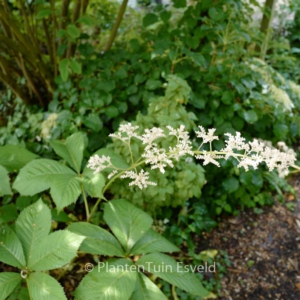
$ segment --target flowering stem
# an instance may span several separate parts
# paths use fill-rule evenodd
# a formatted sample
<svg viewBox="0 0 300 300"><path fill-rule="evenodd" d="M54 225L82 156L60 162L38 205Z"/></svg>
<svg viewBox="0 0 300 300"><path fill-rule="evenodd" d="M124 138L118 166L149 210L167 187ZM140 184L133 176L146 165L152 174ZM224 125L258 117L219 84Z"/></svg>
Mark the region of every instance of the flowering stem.
<svg viewBox="0 0 300 300"><path fill-rule="evenodd" d="M119 173L108 181L108 182L104 187L102 191L103 196L104 194L113 182L123 174L127 171L134 169L140 165L144 164L145 162L145 160L142 160L141 162L133 164L132 166L125 170ZM95 212L102 199L106 199L102 197L99 197L91 212L87 218L87 221L89 221Z"/></svg>

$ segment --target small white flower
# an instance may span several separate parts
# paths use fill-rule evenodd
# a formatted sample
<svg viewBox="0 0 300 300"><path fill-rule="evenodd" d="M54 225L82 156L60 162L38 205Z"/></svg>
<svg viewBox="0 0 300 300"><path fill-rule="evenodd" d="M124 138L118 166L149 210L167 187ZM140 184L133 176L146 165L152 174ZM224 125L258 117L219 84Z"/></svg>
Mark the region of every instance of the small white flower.
<svg viewBox="0 0 300 300"><path fill-rule="evenodd" d="M128 124L121 124L117 133L109 134L110 138L111 137L117 138L125 142L129 140L133 137L140 138L135 131L140 127L138 126L132 126L131 123L126 123Z"/></svg>
<svg viewBox="0 0 300 300"><path fill-rule="evenodd" d="M209 129L207 133L206 133L205 129L201 126L198 126L200 130L195 132L197 136L198 137L203 139L203 143L210 143L214 140L218 140L219 139L218 136L214 136L214 134L216 130L215 128Z"/></svg>
<svg viewBox="0 0 300 300"><path fill-rule="evenodd" d="M148 144L148 146L151 146L154 140L155 140L161 137L165 137L165 135L162 129L154 127L151 129L147 129L145 130L145 134L142 135L141 139L143 143L144 144Z"/></svg>
<svg viewBox="0 0 300 300"><path fill-rule="evenodd" d="M135 185L139 187L141 189L145 188L149 185L156 186L157 184L153 182L149 181L148 182L149 177L149 173L144 171L145 170L141 170L140 173L137 173L133 171L126 171L122 176L121 174L120 178L129 178L134 180L131 182L130 182L129 186Z"/></svg>
<svg viewBox="0 0 300 300"><path fill-rule="evenodd" d="M150 148L150 146L146 146L144 154L141 155L146 159L145 162L146 163L151 165L151 169L159 169L161 173L165 173L165 169L164 168L168 165L173 168L173 164L172 162L168 157L166 152L164 148L160 148L160 150L154 142Z"/></svg>
<svg viewBox="0 0 300 300"><path fill-rule="evenodd" d="M102 155L102 157L100 157L96 154L89 159L87 167L93 170L94 170L93 174L99 173L100 172L106 168L111 167L113 167L110 160L111 158L108 156Z"/></svg>
<svg viewBox="0 0 300 300"><path fill-rule="evenodd" d="M224 158L223 156L215 154L216 153L212 152L203 151L203 155L196 155L195 158L198 159L202 159L204 160L203 165L208 165L206 164L212 163L219 167L220 167L220 165L218 161L216 159Z"/></svg>
<svg viewBox="0 0 300 300"><path fill-rule="evenodd" d="M115 170L113 171L109 174L107 178L110 179L116 174L119 172L116 170Z"/></svg>

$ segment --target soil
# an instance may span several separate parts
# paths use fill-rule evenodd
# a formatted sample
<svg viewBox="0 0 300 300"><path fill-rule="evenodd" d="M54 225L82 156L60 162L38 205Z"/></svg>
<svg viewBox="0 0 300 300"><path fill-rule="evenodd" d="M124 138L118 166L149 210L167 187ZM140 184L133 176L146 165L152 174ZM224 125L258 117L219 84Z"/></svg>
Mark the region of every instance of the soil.
<svg viewBox="0 0 300 300"><path fill-rule="evenodd" d="M283 300L300 300L300 294L300 186L300 176L289 179L295 190L295 196L291 195L285 195L286 204L276 202L274 206L270 207L264 207L261 214L256 214L251 210L243 212L238 216L225 219L220 223L218 227L209 233L206 237L207 242L206 246L210 249L224 250L228 253L231 266L227 268L227 272L221 281L222 285L222 296L216 299L223 300L258 300L262 299ZM294 211L289 210L286 205L287 203L294 203Z"/></svg>

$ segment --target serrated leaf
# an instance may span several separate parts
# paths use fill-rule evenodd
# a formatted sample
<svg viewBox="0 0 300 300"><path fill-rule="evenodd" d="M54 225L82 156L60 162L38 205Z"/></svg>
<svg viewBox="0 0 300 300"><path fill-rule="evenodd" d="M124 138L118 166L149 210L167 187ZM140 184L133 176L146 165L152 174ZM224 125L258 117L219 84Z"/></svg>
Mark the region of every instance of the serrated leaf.
<svg viewBox="0 0 300 300"><path fill-rule="evenodd" d="M95 132L99 132L103 127L103 123L99 116L97 114L91 113L88 116L83 119L83 124L87 127L91 129Z"/></svg>
<svg viewBox="0 0 300 300"><path fill-rule="evenodd" d="M78 132L77 132L68 137L65 142L63 142L56 140L50 141L50 144L56 153L58 155L67 161L74 170L78 173L80 173L82 160L83 159L84 143L84 138L82 133Z"/></svg>
<svg viewBox="0 0 300 300"><path fill-rule="evenodd" d="M76 223L72 223L68 228L68 230L79 235L86 237L80 246L80 250L86 253L105 255L112 256L124 256L124 252L122 248L116 238L106 230L103 229L98 226L84 222L78 222Z"/></svg>
<svg viewBox="0 0 300 300"><path fill-rule="evenodd" d="M74 171L58 162L48 159L38 159L30 162L21 170L14 183L12 187L21 193L19 194L31 196L38 193L43 191L49 189L51 185L51 177L54 175L62 175L60 174L68 175L72 175L76 174Z"/></svg>
<svg viewBox="0 0 300 300"><path fill-rule="evenodd" d="M67 80L69 76L69 60L65 58L66 59L62 59L59 64L59 69L61 77L63 81L67 81Z"/></svg>
<svg viewBox="0 0 300 300"><path fill-rule="evenodd" d="M29 292L31 299L36 300L67 300L67 298L61 285L54 278L47 274L39 272L34 272L32 273L31 273L26 281L28 286Z"/></svg>
<svg viewBox="0 0 300 300"><path fill-rule="evenodd" d="M63 266L69 262L77 255L77 251L81 243L84 239L84 237L70 232L66 230L61 231L57 231L51 234L42 240L40 242L33 250L28 262L28 269L31 270L42 271L55 269Z"/></svg>
<svg viewBox="0 0 300 300"><path fill-rule="evenodd" d="M137 281L134 292L133 293L130 299L133 300L167 300L166 296L163 294L156 284L155 284L146 276L141 272L138 273Z"/></svg>
<svg viewBox="0 0 300 300"><path fill-rule="evenodd" d="M105 205L104 214L104 219L120 242L124 248L127 253L131 250L135 243L148 231L152 224L153 220L150 216L140 209L131 204L125 200L113 200Z"/></svg>
<svg viewBox="0 0 300 300"><path fill-rule="evenodd" d="M82 67L80 63L76 61L73 60L69 62L71 63L69 64L71 69L72 69L74 73L79 74L83 73L82 72Z"/></svg>
<svg viewBox="0 0 300 300"><path fill-rule="evenodd" d="M151 228L141 237L143 238L139 239L132 249L130 254L144 254L156 252L173 252L180 251L180 249L174 245L165 238L159 234Z"/></svg>
<svg viewBox="0 0 300 300"><path fill-rule="evenodd" d="M5 272L0 274L0 292L1 290L0 296L0 300L5 300L13 291L16 287L21 281L22 278L21 278L20 274L12 272Z"/></svg>
<svg viewBox="0 0 300 300"><path fill-rule="evenodd" d="M187 272L183 265L178 263L177 261L167 255L160 253L153 253L144 256L140 258L137 264L149 272L155 274L160 278L194 295L203 297L207 296L208 292L202 285L201 281L198 278L194 273Z"/></svg>
<svg viewBox="0 0 300 300"><path fill-rule="evenodd" d="M50 180L51 190L50 188L50 193L56 206L58 210L59 211L63 209L65 207L76 201L81 193L81 188L80 186L81 182L80 178L76 175L66 174L57 174L59 175L51 176Z"/></svg>
<svg viewBox="0 0 300 300"><path fill-rule="evenodd" d="M42 19L48 17L50 14L51 16L52 10L50 8L48 9L44 9L38 12L36 16L37 19Z"/></svg>
<svg viewBox="0 0 300 300"><path fill-rule="evenodd" d="M21 269L25 268L26 262L25 263L25 258L20 240L19 239L15 233L8 225L4 224L3 224L1 225L0 226L0 260L4 263L18 268Z"/></svg>
<svg viewBox="0 0 300 300"><path fill-rule="evenodd" d="M75 39L79 37L80 36L80 32L78 28L75 25L71 24L67 26L67 32L70 37Z"/></svg>
<svg viewBox="0 0 300 300"><path fill-rule="evenodd" d="M130 260L122 259L118 259L112 262L105 262L103 268L96 268L86 276L84 278L75 292L75 300L87 300L85 299L94 300L104 299L107 300L128 300L134 289L136 284L137 272L133 271L130 271L130 267L134 265Z"/></svg>
<svg viewBox="0 0 300 300"><path fill-rule="evenodd" d="M33 160L39 157L38 155L32 153L26 149L22 147L13 145L7 145L3 146L0 146L0 164L8 170L8 172L12 172L16 170L18 170L17 171L23 167L28 163Z"/></svg>
<svg viewBox="0 0 300 300"><path fill-rule="evenodd" d="M34 248L36 248L40 241L48 235L50 231L51 227L51 215L50 210L40 199L37 202L24 209L20 214L16 222L16 232L22 244L26 261L28 261L31 255Z"/></svg>
<svg viewBox="0 0 300 300"><path fill-rule="evenodd" d="M0 196L9 195L13 194L12 193L10 186L10 179L8 175L8 171L2 166L0 164L0 179L1 177L0 184Z"/></svg>
<svg viewBox="0 0 300 300"><path fill-rule="evenodd" d="M103 196L102 191L105 184L105 179L103 175L101 173L93 174L93 170L89 169L85 169L91 171L85 171L83 174L83 179L84 187L86 191L91 197L95 197L99 198Z"/></svg>

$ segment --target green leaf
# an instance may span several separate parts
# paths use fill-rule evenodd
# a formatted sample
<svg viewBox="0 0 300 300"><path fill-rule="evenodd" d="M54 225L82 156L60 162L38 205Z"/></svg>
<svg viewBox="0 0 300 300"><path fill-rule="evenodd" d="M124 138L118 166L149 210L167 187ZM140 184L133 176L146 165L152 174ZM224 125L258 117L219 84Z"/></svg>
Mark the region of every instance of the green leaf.
<svg viewBox="0 0 300 300"><path fill-rule="evenodd" d="M8 225L4 224L0 225L0 260L4 263L18 268L21 269L25 268L26 264L22 246L20 241L16 234L15 233Z"/></svg>
<svg viewBox="0 0 300 300"><path fill-rule="evenodd" d="M0 146L0 164L8 170L8 172L12 172L16 170L18 170L17 171L23 167L28 163L33 160L39 157L38 155L32 153L26 149L20 146L10 145L6 145L4 146Z"/></svg>
<svg viewBox="0 0 300 300"><path fill-rule="evenodd" d="M65 58L61 60L59 64L59 68L60 74L62 78L63 81L67 81L67 80L69 76L69 60Z"/></svg>
<svg viewBox="0 0 300 300"><path fill-rule="evenodd" d="M234 93L231 91L225 91L223 94L221 99L224 104L229 105L233 103L234 99Z"/></svg>
<svg viewBox="0 0 300 300"><path fill-rule="evenodd" d="M95 132L99 132L103 127L103 123L99 116L97 114L91 113L88 116L83 119L83 124L87 127L91 129Z"/></svg>
<svg viewBox="0 0 300 300"><path fill-rule="evenodd" d="M81 17L75 22L77 23L81 23L86 25L87 26L93 26L95 25L95 21L91 16L85 15Z"/></svg>
<svg viewBox="0 0 300 300"><path fill-rule="evenodd" d="M98 268L96 268L86 276L84 278L75 292L75 300L97 300L101 299L110 300L128 300L130 297L136 285L137 273L136 271L131 271L131 268L136 268L130 260L122 259L118 259L112 262L99 263Z"/></svg>
<svg viewBox="0 0 300 300"><path fill-rule="evenodd" d="M79 235L86 237L80 246L80 250L86 253L105 255L112 256L124 256L124 252L122 248L116 238L106 230L103 229L98 226L84 222L79 222L71 224L68 228L68 230Z"/></svg>
<svg viewBox="0 0 300 300"><path fill-rule="evenodd" d="M141 239L139 239L132 249L130 254L143 254L155 252L173 252L180 251L180 249L174 245L155 231L151 228L150 228Z"/></svg>
<svg viewBox="0 0 300 300"><path fill-rule="evenodd" d="M83 174L83 179L84 187L89 196L98 198L103 197L102 191L104 186L105 186L105 179L103 175L101 173L93 174L93 170L86 168Z"/></svg>
<svg viewBox="0 0 300 300"><path fill-rule="evenodd" d="M61 231L56 231L45 238L39 242L37 246L32 250L32 254L29 258L28 265L28 270L35 270L39 271L50 270L58 268L63 266L68 263L77 255L77 251L81 243L84 239L84 237L70 232L66 230Z"/></svg>
<svg viewBox="0 0 300 300"><path fill-rule="evenodd" d="M61 285L54 278L47 274L39 272L34 272L29 275L29 276L27 280L27 285L29 290L30 298L34 300L67 300L67 298Z"/></svg>
<svg viewBox="0 0 300 300"><path fill-rule="evenodd" d="M273 131L275 135L278 139L283 139L288 134L289 130L288 126L284 124L276 124L273 129Z"/></svg>
<svg viewBox="0 0 300 300"><path fill-rule="evenodd" d="M71 24L67 26L67 32L70 37L75 39L79 37L80 36L80 32L78 28L75 25Z"/></svg>
<svg viewBox="0 0 300 300"><path fill-rule="evenodd" d="M176 8L182 8L186 7L186 4L187 6L186 0L173 0L174 6Z"/></svg>
<svg viewBox="0 0 300 300"><path fill-rule="evenodd" d="M70 67L73 71L74 73L78 74L82 74L82 67L80 63L76 61L73 60L69 62Z"/></svg>
<svg viewBox="0 0 300 300"><path fill-rule="evenodd" d="M21 281L22 278L21 278L20 274L12 272L5 272L0 274L0 292L1 290L0 296L0 300L5 300L12 292Z"/></svg>
<svg viewBox="0 0 300 300"><path fill-rule="evenodd" d="M143 26L146 27L155 23L158 21L158 16L156 14L152 13L148 13L148 15L147 13L143 19Z"/></svg>
<svg viewBox="0 0 300 300"><path fill-rule="evenodd" d="M255 123L258 119L258 117L255 111L254 110L250 110L248 111L244 111L243 114L245 120L249 123Z"/></svg>
<svg viewBox="0 0 300 300"><path fill-rule="evenodd" d="M40 160L35 160L29 163L21 170L14 183L12 187L23 195L27 195L31 196L38 193L43 191L49 189L51 185L51 178L60 175L64 175L73 176L77 174L69 168L56 161L48 159L38 159Z"/></svg>
<svg viewBox="0 0 300 300"><path fill-rule="evenodd" d="M136 207L128 202L124 200L113 200L105 205L104 214L104 219L120 242L123 246L126 252L128 253L137 241L148 231L152 224L153 220L150 216L140 209Z"/></svg>
<svg viewBox="0 0 300 300"><path fill-rule="evenodd" d="M209 292L203 287L201 282L198 278L196 274L188 272L190 265L186 270L183 264L179 263L175 260L167 255L160 253L153 253L144 256L140 258L137 264L149 272L170 283L194 295L205 297Z"/></svg>
<svg viewBox="0 0 300 300"><path fill-rule="evenodd" d="M76 201L81 193L81 180L77 175L65 174L60 174L51 177L51 183L50 181L51 186L50 193L55 203L58 210L59 211L63 209L65 207Z"/></svg>
<svg viewBox="0 0 300 300"><path fill-rule="evenodd" d="M81 132L77 132L67 138L65 142L57 141L59 140L51 141L50 140L50 144L56 153L58 155L67 161L72 168L78 173L80 173L82 160L83 159L84 143L84 138L82 133Z"/></svg>
<svg viewBox="0 0 300 300"><path fill-rule="evenodd" d="M24 209L20 214L16 222L16 232L22 244L26 260L27 262L32 254L33 249L37 247L41 240L49 234L51 227L51 216L50 209L41 201L43 200L38 200L37 202Z"/></svg>
<svg viewBox="0 0 300 300"><path fill-rule="evenodd" d="M0 217L6 222L11 222L16 220L18 216L17 206L15 204L11 203L12 204L4 205L0 206Z"/></svg>
<svg viewBox="0 0 300 300"><path fill-rule="evenodd" d="M157 88L162 86L162 82L160 80L148 79L146 82L146 89L151 90L155 90Z"/></svg>
<svg viewBox="0 0 300 300"><path fill-rule="evenodd" d="M0 164L0 179L1 177L0 184L0 196L9 195L13 194L12 193L10 186L10 178L9 178L7 170L2 166Z"/></svg>
<svg viewBox="0 0 300 300"><path fill-rule="evenodd" d="M36 16L36 19L42 19L48 17L50 14L51 16L52 10L50 8L48 9L44 9L38 12Z"/></svg>
<svg viewBox="0 0 300 300"><path fill-rule="evenodd" d="M155 284L146 276L141 272L139 272L138 275L137 281L134 292L130 298L132 300L167 300L166 296L163 294L156 284Z"/></svg>
<svg viewBox="0 0 300 300"><path fill-rule="evenodd" d="M239 186L239 182L236 178L232 177L230 178L228 178L223 181L222 184L225 190L229 193L231 193L237 190Z"/></svg>
<svg viewBox="0 0 300 300"><path fill-rule="evenodd" d="M225 16L225 15L221 7L220 8L212 7L211 7L208 12L210 17L215 21L219 21L223 19Z"/></svg>

